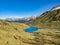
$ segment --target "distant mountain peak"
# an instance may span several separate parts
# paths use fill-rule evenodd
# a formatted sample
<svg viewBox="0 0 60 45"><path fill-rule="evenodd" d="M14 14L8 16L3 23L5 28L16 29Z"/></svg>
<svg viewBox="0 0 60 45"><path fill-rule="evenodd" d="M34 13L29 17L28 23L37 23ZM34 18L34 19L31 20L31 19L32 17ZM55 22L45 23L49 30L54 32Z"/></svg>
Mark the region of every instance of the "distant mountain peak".
<svg viewBox="0 0 60 45"><path fill-rule="evenodd" d="M23 23L31 21L36 19L36 17L34 16L31 16L29 17L18 18L7 18L4 20L15 22L22 22Z"/></svg>
<svg viewBox="0 0 60 45"><path fill-rule="evenodd" d="M56 10L60 9L60 5L54 7L50 10L54 11L52 10Z"/></svg>

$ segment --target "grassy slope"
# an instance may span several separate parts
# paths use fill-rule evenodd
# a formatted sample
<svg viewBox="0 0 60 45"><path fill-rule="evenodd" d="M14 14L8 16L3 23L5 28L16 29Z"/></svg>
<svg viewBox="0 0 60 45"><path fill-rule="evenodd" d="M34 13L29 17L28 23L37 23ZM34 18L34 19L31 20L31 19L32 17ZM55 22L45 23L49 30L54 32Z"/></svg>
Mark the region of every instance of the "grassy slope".
<svg viewBox="0 0 60 45"><path fill-rule="evenodd" d="M32 45L60 45L60 18L58 18L58 21L56 17L58 17L56 16L60 17L60 10L53 10L55 11L46 12L39 17L35 20L27 23L27 25L30 25L35 26L40 28L44 28L44 29L36 31L36 33L34 33L35 39L34 37L35 42L36 43ZM47 28L48 28L48 29L47 30Z"/></svg>
<svg viewBox="0 0 60 45"><path fill-rule="evenodd" d="M60 28L59 30L55 29L44 29L36 31L37 32L33 34L31 33L32 34L25 32L24 33L24 29L28 27L27 25L21 23L9 22L0 20L0 45L41 45L39 44L44 45L60 45Z"/></svg>
<svg viewBox="0 0 60 45"><path fill-rule="evenodd" d="M60 28L59 24L60 26L60 18L57 19L57 17L60 17L60 10L55 10L53 11L49 11L44 13L35 20L27 23L27 25L31 25L41 28Z"/></svg>
<svg viewBox="0 0 60 45"><path fill-rule="evenodd" d="M60 29L41 29L43 30L38 30L38 31L34 33L35 37L35 39L33 39L37 42L33 45L60 45Z"/></svg>
<svg viewBox="0 0 60 45"><path fill-rule="evenodd" d="M27 43L23 43L26 42L30 39L33 38L33 35L26 32L24 32L24 29L28 27L27 25L21 23L9 22L1 20L0 21L0 45L31 45Z"/></svg>
<svg viewBox="0 0 60 45"><path fill-rule="evenodd" d="M8 22L3 20L0 20L0 45L60 45L60 29L43 29L43 30L38 30L36 33L33 33L33 34L32 33L28 33L23 30L26 29L28 27L28 25L33 25L33 26L40 27L40 28L43 28L44 27L44 28L52 28L53 27L53 28L56 28L57 27L60 28L60 20L57 21L55 20L56 14L58 15L60 15L60 11L58 11L59 13L56 13L56 11L50 12L49 13L45 13L41 15L41 17L38 18L37 20L35 20L32 22L27 23L28 25L22 24L22 23ZM55 21L53 21L54 19ZM51 23L50 21L52 21ZM53 12L55 12L53 13ZM49 16L50 15L50 16ZM53 15L53 16L52 15ZM52 16L52 17L51 16ZM51 17L51 18L50 17ZM54 18L53 18L54 17ZM60 18L59 19L60 19ZM42 22L42 23L41 22ZM34 35L33 35L34 34Z"/></svg>

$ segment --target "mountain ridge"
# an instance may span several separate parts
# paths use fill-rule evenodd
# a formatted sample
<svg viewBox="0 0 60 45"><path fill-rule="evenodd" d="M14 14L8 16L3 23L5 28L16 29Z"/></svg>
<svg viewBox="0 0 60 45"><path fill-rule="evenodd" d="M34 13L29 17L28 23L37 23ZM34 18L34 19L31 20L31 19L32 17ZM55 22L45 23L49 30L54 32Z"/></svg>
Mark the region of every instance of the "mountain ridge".
<svg viewBox="0 0 60 45"><path fill-rule="evenodd" d="M59 10L49 11L48 11L44 13L38 17L36 19L25 24L16 22L10 22L6 20L0 20L0 45L60 45L60 16L59 18L60 14L60 10L58 9ZM33 33L24 32L26 31L24 30L30 26L30 25L35 26L41 28L39 29ZM26 26L26 24L27 24L27 25ZM47 28L48 28L48 29L47 30ZM52 28L54 29L51 29ZM33 29L32 28L32 30L33 30Z"/></svg>
<svg viewBox="0 0 60 45"><path fill-rule="evenodd" d="M25 23L33 20L37 18L34 16L29 16L31 17L27 17L19 18L6 18L5 20L12 22L16 22Z"/></svg>
<svg viewBox="0 0 60 45"><path fill-rule="evenodd" d="M36 26L40 28L60 28L60 26L59 26L60 24L59 24L60 23L60 8L55 10L54 10L53 9L49 11L48 11L40 15L38 18L35 19L36 19L30 22L27 23L27 25L33 25L33 26ZM60 6L59 6L60 7ZM57 7L56 8L57 8ZM55 9L55 8L54 8ZM52 10L53 10L53 11Z"/></svg>

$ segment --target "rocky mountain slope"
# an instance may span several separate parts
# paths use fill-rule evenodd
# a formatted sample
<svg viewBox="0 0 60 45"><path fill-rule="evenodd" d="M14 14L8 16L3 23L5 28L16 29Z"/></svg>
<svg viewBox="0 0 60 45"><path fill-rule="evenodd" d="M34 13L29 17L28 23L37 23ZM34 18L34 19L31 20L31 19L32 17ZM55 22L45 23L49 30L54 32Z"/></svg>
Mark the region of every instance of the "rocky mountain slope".
<svg viewBox="0 0 60 45"><path fill-rule="evenodd" d="M59 24L60 26L60 7L59 9L60 6L56 6L58 7L52 8L53 9L44 13L38 17L37 18L36 20L26 23L29 25L33 25L41 28L60 28Z"/></svg>

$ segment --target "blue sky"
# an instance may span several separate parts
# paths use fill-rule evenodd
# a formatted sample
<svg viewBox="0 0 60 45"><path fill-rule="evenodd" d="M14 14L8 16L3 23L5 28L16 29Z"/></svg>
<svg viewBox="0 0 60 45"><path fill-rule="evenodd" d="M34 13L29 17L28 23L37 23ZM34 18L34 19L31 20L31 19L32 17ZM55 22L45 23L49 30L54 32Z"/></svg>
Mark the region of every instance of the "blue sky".
<svg viewBox="0 0 60 45"><path fill-rule="evenodd" d="M11 17L15 18L13 17L17 18L21 17L32 16L32 15L35 16L39 15L47 11L48 10L49 10L53 7L59 5L60 5L60 0L0 0L0 18L4 19L5 18L11 18Z"/></svg>

